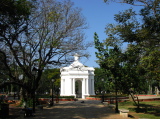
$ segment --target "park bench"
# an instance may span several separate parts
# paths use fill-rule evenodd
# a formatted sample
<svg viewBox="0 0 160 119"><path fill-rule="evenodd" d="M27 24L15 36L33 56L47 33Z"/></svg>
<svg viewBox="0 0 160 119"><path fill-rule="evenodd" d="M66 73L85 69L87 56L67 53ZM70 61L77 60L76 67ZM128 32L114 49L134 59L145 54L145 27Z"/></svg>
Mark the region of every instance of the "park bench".
<svg viewBox="0 0 160 119"><path fill-rule="evenodd" d="M125 109L119 109L120 115L124 117L128 117L129 110Z"/></svg>

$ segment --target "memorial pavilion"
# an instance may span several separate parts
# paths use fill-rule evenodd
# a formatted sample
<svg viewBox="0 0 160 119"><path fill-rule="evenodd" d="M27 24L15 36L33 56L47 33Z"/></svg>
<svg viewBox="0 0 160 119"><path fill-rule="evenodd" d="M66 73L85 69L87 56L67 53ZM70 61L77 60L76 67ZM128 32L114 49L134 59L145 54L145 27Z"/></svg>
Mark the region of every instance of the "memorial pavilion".
<svg viewBox="0 0 160 119"><path fill-rule="evenodd" d="M66 67L64 67L60 68L61 76L61 87L60 96L74 96L76 98L81 98L86 99L84 98L91 95L95 95L94 86L94 68L92 67L88 67L84 66L80 61L79 63L79 56L80 55L76 54L74 56L74 61L70 66Z"/></svg>

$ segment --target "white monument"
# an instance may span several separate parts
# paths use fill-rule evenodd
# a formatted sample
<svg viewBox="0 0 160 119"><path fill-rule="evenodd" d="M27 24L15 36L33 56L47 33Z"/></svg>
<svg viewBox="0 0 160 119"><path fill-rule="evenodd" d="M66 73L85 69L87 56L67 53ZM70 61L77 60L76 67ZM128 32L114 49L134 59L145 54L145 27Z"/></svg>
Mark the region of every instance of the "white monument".
<svg viewBox="0 0 160 119"><path fill-rule="evenodd" d="M77 98L81 98L85 99L85 97L91 95L95 95L94 88L94 68L90 67L86 67L81 63L79 61L79 56L80 55L76 54L74 56L74 62L68 67L63 67L60 69L61 73L61 90L60 95L63 96L75 96Z"/></svg>

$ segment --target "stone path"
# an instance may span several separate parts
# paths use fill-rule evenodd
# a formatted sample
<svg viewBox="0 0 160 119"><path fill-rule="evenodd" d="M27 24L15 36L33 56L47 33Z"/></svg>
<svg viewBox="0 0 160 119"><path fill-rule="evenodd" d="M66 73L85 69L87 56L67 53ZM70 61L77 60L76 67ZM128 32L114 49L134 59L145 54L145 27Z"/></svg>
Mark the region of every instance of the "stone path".
<svg viewBox="0 0 160 119"><path fill-rule="evenodd" d="M58 104L54 104L56 105L50 108L44 107L44 109L42 110L36 110L36 114L35 117L30 117L30 119L130 119L128 118L124 118L119 115L120 114L115 114L114 110L109 107L104 105L98 101L84 100L81 100L77 101L62 101ZM80 103L83 101L84 101L84 103Z"/></svg>

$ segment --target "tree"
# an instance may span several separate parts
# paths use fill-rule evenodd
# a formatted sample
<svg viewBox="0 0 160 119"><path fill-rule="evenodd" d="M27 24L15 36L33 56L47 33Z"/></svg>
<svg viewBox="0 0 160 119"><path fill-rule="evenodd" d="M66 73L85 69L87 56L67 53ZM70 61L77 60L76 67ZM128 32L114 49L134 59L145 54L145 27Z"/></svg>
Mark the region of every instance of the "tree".
<svg viewBox="0 0 160 119"><path fill-rule="evenodd" d="M16 80L17 76L17 70L15 61L18 59L13 55L17 53L16 47L17 49L16 43L15 43L19 34L20 34L26 30L27 26L28 17L30 14L32 6L31 2L24 0L12 1L14 0L2 0L0 3L0 4L2 7L0 9L0 38L1 46L0 44L1 50L0 49L1 58L0 60L3 65L3 69L5 73L2 74L3 77L5 77L3 81L1 86L3 86L8 83L11 83L6 81L8 78L14 80ZM18 82L15 83L19 84ZM18 55L17 56L18 58ZM6 83L3 83L4 82Z"/></svg>
<svg viewBox="0 0 160 119"><path fill-rule="evenodd" d="M129 4L135 6L141 6L141 10L137 14L132 8L125 11L115 15L115 20L118 24L117 25L113 24L108 24L106 28L107 39L102 43L101 44L97 38L98 38L95 33L95 45L98 52L96 55L99 60L98 61L101 67L105 67L105 69L109 69L112 73L114 77L117 76L121 82L119 84L121 91L129 92L129 88L135 89L133 90L137 92L144 91L146 92L146 89L148 89L146 84L150 82L157 81L159 82L159 69L156 65L160 63L159 62L160 57L156 55L156 58L154 54L159 52L159 47L160 35L158 31L160 30L160 17L159 12L160 12L159 8L160 2L159 0L143 0L145 1L139 0L124 0L120 1L115 1L118 2ZM128 43L128 48L121 54L123 55L119 55L118 50L116 50L120 44L124 44L122 43ZM113 66L120 67L122 67L118 69L122 72L118 76L118 70L114 69ZM106 2L110 2L110 0L103 0ZM109 63L108 59L111 58L110 62ZM158 82L158 87L160 87L159 84ZM137 105L139 108L139 103ZM118 59L120 60L115 60Z"/></svg>
<svg viewBox="0 0 160 119"><path fill-rule="evenodd" d="M139 55L139 50L137 46L133 45L130 44L127 49L124 53L123 68L123 73L124 73L123 75L125 79L126 83L125 81L126 86L124 87L123 87L125 92L128 93L128 91L130 88L134 89L134 92L140 93L144 91L144 92L148 92L145 90L147 89L145 81L146 79L146 77L144 77L145 72L146 73L144 69L141 67L140 60L141 59Z"/></svg>
<svg viewBox="0 0 160 119"><path fill-rule="evenodd" d="M2 59L4 59L3 55L0 53L0 58L1 56L0 63L0 67L1 65L0 70L0 76L1 74L0 82L1 82L5 81L6 77L5 78L5 74L7 70L5 66L2 61Z"/></svg>
<svg viewBox="0 0 160 119"><path fill-rule="evenodd" d="M123 43L126 42L132 45L134 45L135 50L140 50L138 51L139 63L139 67L141 70L136 69L138 70L136 71L142 71L143 69L143 73L139 72L139 75L145 78L146 78L147 82L151 82L155 81L159 82L159 74L158 72L160 71L158 67L160 57L157 54L155 57L155 54L159 53L159 49L160 33L159 34L160 26L160 13L159 6L160 1L158 0L124 0L120 1L115 1L118 2L129 4L135 6L141 6L139 13L135 12L134 9L130 9L115 15L115 20L117 21L118 25L109 24L106 29L106 32L109 36L111 43L113 39L119 41ZM160 90L160 86L158 83L157 85ZM109 0L105 0L105 2L110 2Z"/></svg>
<svg viewBox="0 0 160 119"><path fill-rule="evenodd" d="M54 91L57 93L59 93L60 83L60 69L45 69L43 75L42 76L42 80L40 80L39 86L37 90L38 93L43 94L46 92L49 92L52 86L51 84L53 83L52 80L53 78L54 80Z"/></svg>
<svg viewBox="0 0 160 119"><path fill-rule="evenodd" d="M46 66L58 67L63 64L65 64L73 60L69 57L76 52L82 53L82 55L87 53L83 52L89 45L84 43L85 40L83 31L86 27L86 23L84 18L81 14L81 9L73 7L73 3L69 1L59 2L52 0L37 0L37 2L33 1L23 0L18 0L14 1L10 0L7 0L7 6L5 1L3 0L2 5L7 7L1 8L1 17L0 35L1 49L0 51L4 58L2 61L7 69L6 76L7 74L10 78L9 82L5 82L1 83L1 87L5 84L15 84L21 86L31 97L34 96L34 93L39 86L40 81L44 70ZM33 74L33 69L36 70L36 74ZM14 69L12 64L14 64Z"/></svg>
<svg viewBox="0 0 160 119"><path fill-rule="evenodd" d="M122 77L121 79L122 75L122 72L121 74L122 68L122 63L121 65L122 61L123 55L120 49L117 44L113 43L111 43L109 39L105 39L107 40L103 43L100 42L98 38L98 35L95 33L94 39L95 43L95 47L98 51L97 53L96 51L96 56L98 59L98 63L102 69L103 68L106 72L110 72L110 76L108 78L110 77L114 83L115 88L116 100L116 105L115 112L118 112L118 101L117 96L118 90L120 86L121 82L120 84Z"/></svg>
<svg viewBox="0 0 160 119"><path fill-rule="evenodd" d="M95 83L95 90L97 94L97 90L100 94L104 89L104 85L103 87L104 82L103 84L102 79L104 79L105 76L103 70L99 68L95 68L94 74L95 73L94 79Z"/></svg>
<svg viewBox="0 0 160 119"><path fill-rule="evenodd" d="M159 43L157 36L160 36L156 29L159 29L159 19L156 19L160 17L159 16L159 10L156 8L159 6L158 1L150 1L149 3L142 1L127 0L123 0L122 3L125 3L133 5L138 5L137 2L141 3L140 6L143 6L140 12L140 14L137 13L131 9L125 11L115 15L115 20L117 21L118 25L110 24L107 25L106 29L106 33L108 36L106 40L102 43L99 42L97 34L95 34L95 46L98 51L98 54L96 51L96 57L97 55L99 65L103 68L110 71L112 75L112 76L118 83L120 87L118 88L122 91L128 93L130 88L133 88L136 92L144 90L144 88L141 83L144 82L145 76L148 75L147 67L144 67L143 61L143 59L146 55L148 60L148 54L150 54L152 50L153 52L158 51ZM128 49L122 53L123 52L119 50L121 45L121 44L125 43L126 42L131 45L128 45ZM137 15L139 15L142 17L142 21L137 20ZM152 57L150 63L152 62L153 63L153 60L157 60L157 58ZM158 68L154 64L150 65L154 67L156 71L157 69ZM136 88L138 84L139 88ZM155 51L152 49L156 49ZM152 67L152 71L153 71L153 67ZM148 64L147 61L146 64ZM151 71L151 69L148 70Z"/></svg>

